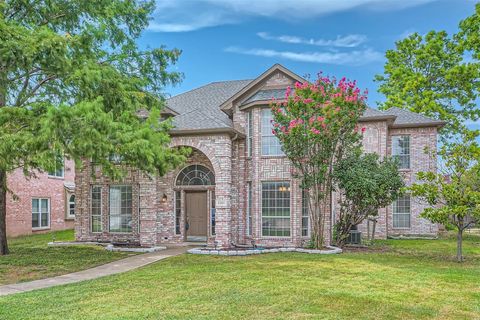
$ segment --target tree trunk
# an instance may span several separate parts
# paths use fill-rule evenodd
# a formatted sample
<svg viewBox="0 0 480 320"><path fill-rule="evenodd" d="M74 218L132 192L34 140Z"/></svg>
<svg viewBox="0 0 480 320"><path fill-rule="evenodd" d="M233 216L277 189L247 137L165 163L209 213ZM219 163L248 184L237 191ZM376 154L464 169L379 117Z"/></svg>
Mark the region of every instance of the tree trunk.
<svg viewBox="0 0 480 320"><path fill-rule="evenodd" d="M463 227L461 228L459 228L457 232L457 261L459 262L463 262L463 252L462 248L463 234Z"/></svg>
<svg viewBox="0 0 480 320"><path fill-rule="evenodd" d="M6 233L6 210L7 188L7 172L0 169L0 255L5 255L9 253L7 242ZM0 67L0 109L6 105L7 81L7 75L5 71L4 72L5 68L2 64Z"/></svg>
<svg viewBox="0 0 480 320"><path fill-rule="evenodd" d="M7 195L6 182L7 176L6 171L0 170L0 255L5 255L9 253L6 235L6 203Z"/></svg>

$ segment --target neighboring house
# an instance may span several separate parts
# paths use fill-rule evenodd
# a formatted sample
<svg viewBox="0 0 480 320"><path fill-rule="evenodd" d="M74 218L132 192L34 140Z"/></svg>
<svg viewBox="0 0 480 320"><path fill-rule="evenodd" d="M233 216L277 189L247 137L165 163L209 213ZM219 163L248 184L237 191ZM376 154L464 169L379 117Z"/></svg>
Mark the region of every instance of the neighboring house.
<svg viewBox="0 0 480 320"><path fill-rule="evenodd" d="M211 245L226 247L236 244L278 245L299 246L309 238L309 219L302 201L302 193L297 180L291 178L291 167L271 129L272 116L268 106L272 97L283 98L286 87L305 80L282 66L275 65L253 80L246 80L215 82L168 99L165 116L173 116L172 147L185 146L192 148L192 154L183 166L161 177L152 177L133 170L121 181L113 181L102 175L101 168L87 162L76 171L77 205L75 226L76 238L81 241L93 240L137 243L148 246L164 243L191 241L206 241ZM364 142L366 152L376 152L383 156L393 154L399 157L407 183L414 181L416 171L435 170L435 165L424 152L425 147L436 149L437 129L441 123L407 111L394 109L384 112L369 108L361 119L361 125L365 127ZM436 234L438 227L419 217L422 207L408 196L404 196L389 207L381 210L376 229L379 238L397 234ZM334 205L332 212L325 212L330 230L338 205Z"/></svg>
<svg viewBox="0 0 480 320"><path fill-rule="evenodd" d="M12 191L8 195L7 199L6 218L7 236L11 237L16 236L48 231L67 229L72 229L74 226L75 212L75 200L74 187L75 173L74 162L70 160L66 160L63 167L49 173L37 172L34 177L27 179L21 169L17 169L7 177L7 186Z"/></svg>

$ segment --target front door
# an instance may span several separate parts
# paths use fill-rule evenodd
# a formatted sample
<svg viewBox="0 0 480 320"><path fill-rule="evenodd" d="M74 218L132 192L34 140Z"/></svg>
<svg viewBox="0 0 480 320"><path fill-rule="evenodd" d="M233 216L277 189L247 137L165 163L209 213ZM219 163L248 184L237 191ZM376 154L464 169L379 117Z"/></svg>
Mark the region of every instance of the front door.
<svg viewBox="0 0 480 320"><path fill-rule="evenodd" d="M207 233L208 229L207 224L208 219L207 196L207 192L205 191L195 192L186 192L186 220L188 225L187 236L187 240L192 241L207 241Z"/></svg>

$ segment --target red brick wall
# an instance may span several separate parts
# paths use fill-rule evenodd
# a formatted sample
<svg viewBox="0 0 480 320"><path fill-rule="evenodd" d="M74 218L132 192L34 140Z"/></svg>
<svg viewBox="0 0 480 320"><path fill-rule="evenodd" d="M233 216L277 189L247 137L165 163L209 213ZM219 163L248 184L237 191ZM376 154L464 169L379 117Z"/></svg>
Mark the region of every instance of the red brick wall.
<svg viewBox="0 0 480 320"><path fill-rule="evenodd" d="M73 219L66 219L66 192L64 184L65 182L73 184L75 173L74 162L66 159L65 163L64 178L51 177L46 173L37 173L35 178L27 179L20 168L8 175L7 184L10 189L19 199L15 199L11 193L7 197L7 235L10 237L51 230L60 230L73 228L74 224ZM40 230L32 230L32 198L46 198L50 199L50 227Z"/></svg>
<svg viewBox="0 0 480 320"><path fill-rule="evenodd" d="M258 245L274 245L299 246L309 238L301 236L301 225L302 209L301 192L298 181L292 178L290 162L284 157L261 156L261 108L267 105L252 107L253 119L253 150L251 158L247 156L246 140L241 135L231 136L227 134L196 134L189 136L176 136L172 138L171 147L182 146L192 147L194 151L186 164L202 164L212 169L215 175L216 215L216 236L207 238L209 245L216 244L221 247L228 247L232 243L249 243L253 238ZM134 206L134 219L138 226L131 234L111 234L106 231L100 234L91 234L90 229L89 211L90 186L100 184L107 187L111 182L98 172L96 182L91 177L92 166L88 165L82 170L77 170L76 184L79 199L77 207L76 238L80 240L103 240L128 239L138 241L145 246L166 242L180 242L184 240L184 234L175 235L175 220L174 199L175 177L183 167L173 171L162 177L149 177L132 170L123 182L135 185L134 192L139 200ZM403 133L411 135L411 153L412 169L404 173L407 184L412 183L416 172L435 168L425 154L421 152L425 146L436 147L436 128L389 129L386 121L364 122L366 129L363 143L367 152L376 152L383 156L391 154L390 147L390 137L394 134ZM289 181L291 189L291 235L287 237L263 237L261 231L261 181ZM385 238L388 234L405 233L415 234L435 233L437 229L436 225L418 217L423 207L412 203L412 227L408 230L392 230L391 208L380 209L377 228L377 237ZM233 126L239 131L246 134L247 119L245 111L239 109L241 102L256 90L281 87L293 83L293 79L281 74L276 74L263 83L259 83L244 96L237 101L233 101ZM247 236L246 224L247 186L249 180L252 184L252 236ZM105 230L107 230L108 208L107 194L103 194L103 209ZM182 231L184 223L184 203L182 199ZM160 200L164 193L168 201L163 204ZM326 213L327 225L330 225L330 212ZM325 238L330 236L328 226ZM209 195L213 188L209 187ZM333 210L339 210L337 205Z"/></svg>

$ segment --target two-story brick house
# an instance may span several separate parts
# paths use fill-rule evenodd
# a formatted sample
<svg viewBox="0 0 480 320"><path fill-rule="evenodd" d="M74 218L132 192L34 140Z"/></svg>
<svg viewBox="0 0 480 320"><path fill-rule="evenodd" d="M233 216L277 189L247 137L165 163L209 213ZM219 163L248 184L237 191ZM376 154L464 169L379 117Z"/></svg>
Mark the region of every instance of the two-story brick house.
<svg viewBox="0 0 480 320"><path fill-rule="evenodd" d="M59 168L53 172L35 172L35 175L29 178L25 176L22 169L18 169L14 171L7 176L7 185L11 192L8 194L6 206L6 218L7 236L11 237L41 232L68 229L74 228L75 192L75 183L74 185L75 173L74 162L71 160L65 160L63 167Z"/></svg>
<svg viewBox="0 0 480 320"><path fill-rule="evenodd" d="M192 148L192 154L183 166L161 177L151 177L134 170L122 181L112 181L101 175L101 169L89 163L76 170L77 201L75 229L77 240L127 241L136 242L144 246L198 240L225 247L235 244L249 244L252 240L259 245L276 245L299 246L309 237L309 221L302 199L302 192L297 181L291 177L289 160L283 154L278 139L272 135L269 103L272 97L283 98L286 87L305 80L282 66L275 65L253 80L215 82L168 99L167 115L173 116L172 147L185 146ZM378 152L381 156L395 154L400 158L407 183L411 183L415 178L415 173L422 170L435 170L435 164L422 152L425 147L436 149L437 129L441 123L407 111L393 109L383 112L369 108L360 120L365 128L364 143L366 152ZM436 234L437 226L419 217L422 207L407 196L396 201L393 205L381 210L376 231L379 238L395 234ZM332 211L325 213L330 230L338 205L333 201Z"/></svg>

